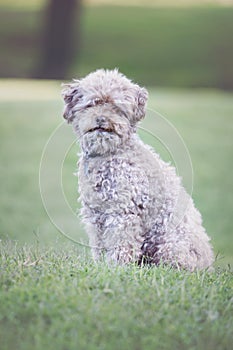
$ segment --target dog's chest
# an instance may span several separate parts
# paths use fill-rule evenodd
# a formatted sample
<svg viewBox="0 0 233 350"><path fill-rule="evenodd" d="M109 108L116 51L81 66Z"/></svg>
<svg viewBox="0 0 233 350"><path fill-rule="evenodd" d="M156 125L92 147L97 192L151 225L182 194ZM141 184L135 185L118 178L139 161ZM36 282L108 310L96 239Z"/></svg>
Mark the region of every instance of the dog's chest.
<svg viewBox="0 0 233 350"><path fill-rule="evenodd" d="M79 184L80 198L84 205L97 210L105 210L111 206L111 209L117 211L130 212L140 211L145 208L149 200L149 186L147 178L139 165L134 163L129 159L117 157L113 157L108 159L97 158L81 159L79 166Z"/></svg>

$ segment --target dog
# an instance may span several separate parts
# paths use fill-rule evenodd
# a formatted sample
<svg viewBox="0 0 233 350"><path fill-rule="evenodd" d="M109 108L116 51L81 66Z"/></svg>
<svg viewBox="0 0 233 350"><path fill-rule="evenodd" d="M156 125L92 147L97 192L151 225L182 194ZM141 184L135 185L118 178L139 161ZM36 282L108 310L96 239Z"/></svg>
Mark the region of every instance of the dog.
<svg viewBox="0 0 233 350"><path fill-rule="evenodd" d="M63 117L72 125L81 147L81 153L78 165L78 172L80 199L82 205L81 214L88 236L94 259L98 260L104 257L108 263L126 264L131 263L156 265L163 264L191 271L208 268L212 265L214 258L210 240L203 227L200 213L195 207L192 199L186 192L182 185L181 180L176 174L175 168L163 161L150 146L144 144L136 133L138 122L145 117L148 94L147 90L134 83L116 69L112 70L99 69L83 78L64 85L62 93L65 104ZM184 211L180 213L180 203L187 203Z"/></svg>

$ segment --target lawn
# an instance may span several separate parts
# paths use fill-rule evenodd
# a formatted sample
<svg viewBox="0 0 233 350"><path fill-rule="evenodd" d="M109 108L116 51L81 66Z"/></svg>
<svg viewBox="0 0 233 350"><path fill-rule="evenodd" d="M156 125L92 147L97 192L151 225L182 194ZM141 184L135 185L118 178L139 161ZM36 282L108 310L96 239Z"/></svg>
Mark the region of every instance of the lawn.
<svg viewBox="0 0 233 350"><path fill-rule="evenodd" d="M60 98L60 83L54 82L20 81L0 81L0 147L1 157L0 172L1 186L0 209L1 214L0 223L0 329L1 349L11 349L17 345L17 349L134 349L231 349L233 311L232 302L233 283L231 268L233 261L233 247L231 218L233 205L232 186L233 153L232 149L233 109L232 94L215 90L193 90L151 89L149 107L158 111L174 125L184 139L192 160L194 175L194 199L203 216L204 225L212 239L215 252L218 256L215 273L190 273L171 270L165 267L140 269L134 266L109 268L103 263L95 266L89 259L89 249L72 243L59 233L50 221L42 205L39 188L39 167L43 148L54 129L62 122L62 102ZM77 146L72 144L74 138L67 125L67 131L71 136L71 146L64 160L62 175L63 188L67 201L72 209L76 210L76 194L77 180L75 176ZM165 159L169 157L165 148L157 140L153 140L148 133L140 131L145 141L152 143ZM78 219L69 233L78 241L85 235ZM59 207L59 197L54 193L50 200L54 208ZM69 217L58 211L59 219L69 224ZM153 131L155 127L153 118L147 123ZM51 188L55 179L47 177L48 184Z"/></svg>
<svg viewBox="0 0 233 350"><path fill-rule="evenodd" d="M220 270L210 274L204 272L191 274L162 267L154 269L140 268L133 266L108 268L104 263L96 265L77 255L75 248L64 251L55 250L43 251L35 250L30 254L28 249L20 250L8 245L1 248L1 259L0 328L1 350L15 349L26 350L32 349L39 350L47 349L68 350L112 350L123 349L142 350L166 349L230 350L232 343L232 290L232 272Z"/></svg>

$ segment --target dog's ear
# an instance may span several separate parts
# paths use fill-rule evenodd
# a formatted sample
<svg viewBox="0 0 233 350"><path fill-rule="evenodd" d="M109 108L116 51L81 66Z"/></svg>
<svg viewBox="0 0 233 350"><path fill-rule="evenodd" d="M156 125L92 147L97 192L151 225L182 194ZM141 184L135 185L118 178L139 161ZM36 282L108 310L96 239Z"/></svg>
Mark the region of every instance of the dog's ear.
<svg viewBox="0 0 233 350"><path fill-rule="evenodd" d="M143 118L145 117L146 109L146 105L148 98L148 91L144 88L139 88L137 92L136 99L135 119L136 123L137 122Z"/></svg>
<svg viewBox="0 0 233 350"><path fill-rule="evenodd" d="M74 117L73 108L77 103L81 96L79 89L79 81L75 80L75 82L70 84L63 84L62 96L64 100L65 104L64 112L63 113L63 117L68 121L66 122L71 123L73 121Z"/></svg>

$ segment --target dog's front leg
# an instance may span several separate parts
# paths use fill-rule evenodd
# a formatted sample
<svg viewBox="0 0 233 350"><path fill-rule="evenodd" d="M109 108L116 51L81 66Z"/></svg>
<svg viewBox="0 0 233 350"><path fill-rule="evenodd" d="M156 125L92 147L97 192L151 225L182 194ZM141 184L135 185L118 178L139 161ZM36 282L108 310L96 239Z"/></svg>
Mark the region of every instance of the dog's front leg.
<svg viewBox="0 0 233 350"><path fill-rule="evenodd" d="M141 255L141 247L143 242L142 231L142 226L140 218L137 215L130 214L126 215L122 215L114 219L114 223L104 230L103 235L103 241L106 258L107 262L110 263L126 264L132 262L138 261L138 260Z"/></svg>
<svg viewBox="0 0 233 350"><path fill-rule="evenodd" d="M98 227L96 225L89 222L90 218L89 220L84 221L85 227L88 235L89 241L89 245L91 249L92 256L95 261L99 261L102 257L103 259L104 252L104 248L102 240L102 236L100 231Z"/></svg>

